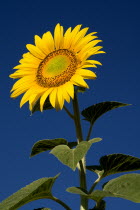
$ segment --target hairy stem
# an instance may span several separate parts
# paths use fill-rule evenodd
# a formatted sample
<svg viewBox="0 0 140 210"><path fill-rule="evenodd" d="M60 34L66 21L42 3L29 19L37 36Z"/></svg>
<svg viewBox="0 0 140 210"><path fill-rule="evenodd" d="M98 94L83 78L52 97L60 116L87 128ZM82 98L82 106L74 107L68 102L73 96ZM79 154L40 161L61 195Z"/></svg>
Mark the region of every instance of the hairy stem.
<svg viewBox="0 0 140 210"><path fill-rule="evenodd" d="M53 200L58 203L62 206L67 210L73 210L68 206L62 201L55 197L54 196Z"/></svg>
<svg viewBox="0 0 140 210"><path fill-rule="evenodd" d="M102 178L103 177L98 177L98 179L96 179L96 180L91 187L90 191L89 189L89 194L91 194L97 184L99 183Z"/></svg>
<svg viewBox="0 0 140 210"><path fill-rule="evenodd" d="M75 128L76 128L77 142L79 143L83 141L82 128L81 129L80 115L78 102L77 93L75 92L73 103L74 116ZM79 161L79 171L80 183L80 187L86 190L87 189L86 182L86 171L85 160L85 156L83 159ZM88 210L88 199L86 197L82 196L81 197L81 201L80 210Z"/></svg>
<svg viewBox="0 0 140 210"><path fill-rule="evenodd" d="M86 140L87 142L90 138L90 137L92 130L93 124L90 123L90 125L88 133Z"/></svg>
<svg viewBox="0 0 140 210"><path fill-rule="evenodd" d="M74 119L74 117L71 113L66 107L65 105L64 108L64 109L69 116L73 119Z"/></svg>

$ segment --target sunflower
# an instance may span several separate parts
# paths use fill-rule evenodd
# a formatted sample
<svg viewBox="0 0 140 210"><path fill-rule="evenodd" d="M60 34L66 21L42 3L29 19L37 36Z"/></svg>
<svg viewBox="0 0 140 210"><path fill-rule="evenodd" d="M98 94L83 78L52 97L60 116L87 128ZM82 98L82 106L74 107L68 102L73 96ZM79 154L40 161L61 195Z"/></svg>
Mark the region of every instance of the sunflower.
<svg viewBox="0 0 140 210"><path fill-rule="evenodd" d="M54 30L54 38L50 31L43 34L42 38L35 34L35 45L29 44L26 45L29 52L23 54L23 58L18 62L21 63L13 68L17 69L14 73L10 75L11 78L18 79L13 86L11 92L12 92L11 97L15 98L21 94L25 93L24 94L20 102L20 108L29 100L29 108L32 112L32 110L38 100L40 100L40 110L43 111L43 106L47 98L53 107L57 110L62 109L66 100L69 104L71 98L74 99L74 86L88 88L88 86L84 79L96 79L96 74L87 68L93 67L97 67L96 64L101 65L100 61L93 60L89 60L90 56L101 53L104 53L104 51L100 51L101 47L95 45L102 41L100 39L99 41L95 35L98 32L93 32L86 35L88 28L81 29L81 25L77 25L72 31L71 27L67 29L64 34L63 26L57 24Z"/></svg>

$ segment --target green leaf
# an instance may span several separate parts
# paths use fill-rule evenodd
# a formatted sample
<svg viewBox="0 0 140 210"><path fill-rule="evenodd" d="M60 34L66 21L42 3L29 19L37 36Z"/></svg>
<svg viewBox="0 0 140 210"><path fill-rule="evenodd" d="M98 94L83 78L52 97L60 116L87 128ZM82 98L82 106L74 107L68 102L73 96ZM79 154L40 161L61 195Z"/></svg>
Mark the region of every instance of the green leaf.
<svg viewBox="0 0 140 210"><path fill-rule="evenodd" d="M112 196L112 194L108 192L105 192L101 190L96 190L90 194L88 194L88 192L83 189L79 187L70 187L69 189L68 187L66 191L72 193L84 196L97 202L99 202L103 198L107 196Z"/></svg>
<svg viewBox="0 0 140 210"><path fill-rule="evenodd" d="M51 140L49 139L37 141L33 146L32 149L30 157L31 155L31 157L36 155L40 153L46 151L51 150L56 146L65 144L63 145L67 145L68 143L65 139L61 138L56 138L58 139L51 139Z"/></svg>
<svg viewBox="0 0 140 210"><path fill-rule="evenodd" d="M89 193L88 198L93 200L97 202L98 202L104 198L105 197L117 197L115 196L110 192L108 191L96 190L94 191L90 194Z"/></svg>
<svg viewBox="0 0 140 210"><path fill-rule="evenodd" d="M53 109L53 108L48 98L47 98L44 104L43 109L44 110L46 110ZM41 111L40 108L40 99L38 100L37 101L32 110L32 114L37 111Z"/></svg>
<svg viewBox="0 0 140 210"><path fill-rule="evenodd" d="M91 165L93 166L86 166L87 169L95 173L100 177L103 176L104 172L104 170L102 170L101 166L95 165Z"/></svg>
<svg viewBox="0 0 140 210"><path fill-rule="evenodd" d="M122 176L121 176L117 178L111 180L106 184L104 185L103 190L104 192L108 192L112 193L113 197L118 197L126 199L132 201L136 203L140 203L140 174L127 174Z"/></svg>
<svg viewBox="0 0 140 210"><path fill-rule="evenodd" d="M140 170L140 159L129 155L121 154L111 154L109 155L108 155L101 157L100 161L100 165L98 166L92 165L94 166L87 166L87 169L92 171L103 177L113 174L118 173L131 171Z"/></svg>
<svg viewBox="0 0 140 210"><path fill-rule="evenodd" d="M127 174L111 180L104 185L103 190L96 190L89 194L82 189L83 188L74 187L68 188L67 191L73 193L77 194L82 195L97 202L99 202L105 197L117 197L125 199L132 201L136 203L140 203L140 174Z"/></svg>
<svg viewBox="0 0 140 210"><path fill-rule="evenodd" d="M85 190L79 187L70 187L66 189L66 191L72 193L81 195L86 196L87 196L88 192Z"/></svg>
<svg viewBox="0 0 140 210"><path fill-rule="evenodd" d="M86 154L92 144L93 143L82 141L84 142L79 143L76 148L72 149L69 148L69 147L65 145L61 145L57 146L53 149L52 150L50 153L51 153L58 158L61 162L69 167L73 170L75 170L78 163Z"/></svg>
<svg viewBox="0 0 140 210"><path fill-rule="evenodd" d="M33 182L25 187L21 189L6 199L0 203L0 210L15 210L29 202L36 200L45 198L46 199L52 199L52 201L54 197L53 197L51 192L52 188L53 185L55 181L59 175L56 175L58 176L47 178L42 178Z"/></svg>
<svg viewBox="0 0 140 210"><path fill-rule="evenodd" d="M44 208L39 208L33 210L52 210L50 208L46 208L42 207Z"/></svg>
<svg viewBox="0 0 140 210"><path fill-rule="evenodd" d="M102 138L94 138L88 141L90 143L96 143L102 140Z"/></svg>
<svg viewBox="0 0 140 210"><path fill-rule="evenodd" d="M95 121L102 115L107 112L116 108L117 108L130 105L131 104L127 104L118 102L110 101L112 102L106 101L108 102L102 102L91 106L83 110L81 114L86 118L84 119L88 121L92 124L94 124Z"/></svg>

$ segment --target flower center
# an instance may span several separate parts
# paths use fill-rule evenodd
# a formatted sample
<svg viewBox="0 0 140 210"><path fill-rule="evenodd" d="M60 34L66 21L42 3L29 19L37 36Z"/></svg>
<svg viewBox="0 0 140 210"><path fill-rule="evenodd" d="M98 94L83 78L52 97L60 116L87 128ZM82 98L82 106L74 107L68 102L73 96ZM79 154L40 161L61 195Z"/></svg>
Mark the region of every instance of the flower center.
<svg viewBox="0 0 140 210"><path fill-rule="evenodd" d="M45 87L57 87L64 84L69 81L74 74L76 70L78 62L74 53L66 49L60 49L55 51L54 51L47 55L43 61L40 64L38 68L36 78L37 78L37 82L40 86Z"/></svg>

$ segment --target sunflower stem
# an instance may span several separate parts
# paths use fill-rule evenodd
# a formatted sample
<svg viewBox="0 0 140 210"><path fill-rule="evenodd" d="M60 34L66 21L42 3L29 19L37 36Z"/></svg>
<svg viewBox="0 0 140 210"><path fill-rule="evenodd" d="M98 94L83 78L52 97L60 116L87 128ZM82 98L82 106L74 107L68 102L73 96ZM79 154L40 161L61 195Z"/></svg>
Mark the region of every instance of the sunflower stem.
<svg viewBox="0 0 140 210"><path fill-rule="evenodd" d="M102 177L100 175L95 181L91 187L88 193L89 194L91 194L98 183L101 181Z"/></svg>
<svg viewBox="0 0 140 210"><path fill-rule="evenodd" d="M88 133L86 140L87 142L90 138L90 137L92 130L93 124L90 123L90 125Z"/></svg>
<svg viewBox="0 0 140 210"><path fill-rule="evenodd" d="M77 92L75 91L73 103L74 116L75 128L76 128L77 142L79 143L83 141L83 138L81 125L80 116L79 107L78 103ZM87 190L86 181L86 171L85 156L83 159L79 161L79 173L80 183L80 187L86 190ZM81 195L81 199L80 210L88 210L88 199L85 197Z"/></svg>
<svg viewBox="0 0 140 210"><path fill-rule="evenodd" d="M68 206L62 201L55 197L54 196L53 200L58 203L62 206L67 210L73 210Z"/></svg>
<svg viewBox="0 0 140 210"><path fill-rule="evenodd" d="M70 111L65 107L67 106L64 106L64 109L69 116L74 120L74 115L72 115Z"/></svg>

